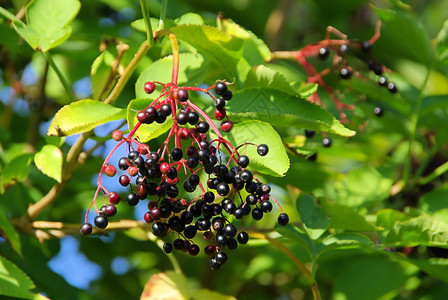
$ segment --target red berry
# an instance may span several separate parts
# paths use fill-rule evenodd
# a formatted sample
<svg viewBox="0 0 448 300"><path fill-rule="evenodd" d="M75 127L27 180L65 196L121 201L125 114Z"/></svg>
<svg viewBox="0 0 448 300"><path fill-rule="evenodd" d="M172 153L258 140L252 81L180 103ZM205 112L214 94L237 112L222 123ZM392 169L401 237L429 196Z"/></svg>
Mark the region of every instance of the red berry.
<svg viewBox="0 0 448 300"><path fill-rule="evenodd" d="M111 165L107 165L104 170L104 172L107 176L111 177L115 176L116 172L116 168L115 167Z"/></svg>
<svg viewBox="0 0 448 300"><path fill-rule="evenodd" d="M144 215L144 218L145 222L150 223L154 220L152 218L150 212L146 212Z"/></svg>
<svg viewBox="0 0 448 300"><path fill-rule="evenodd" d="M154 92L155 88L155 83L153 82L146 82L144 86L144 91L148 94L152 94L150 93Z"/></svg>
<svg viewBox="0 0 448 300"><path fill-rule="evenodd" d="M189 129L184 127L182 128L178 131L179 138L182 140L187 140L191 137L191 133Z"/></svg>
<svg viewBox="0 0 448 300"><path fill-rule="evenodd" d="M143 155L147 154L149 152L149 148L148 146L143 144L139 144L137 147L137 151Z"/></svg>
<svg viewBox="0 0 448 300"><path fill-rule="evenodd" d="M226 116L226 110L224 109L216 109L214 113L214 115L217 120L221 120L225 118Z"/></svg>
<svg viewBox="0 0 448 300"><path fill-rule="evenodd" d="M233 127L233 122L229 120L225 120L227 121L222 122L220 128L225 132L230 132Z"/></svg>
<svg viewBox="0 0 448 300"><path fill-rule="evenodd" d="M119 179L119 183L123 186L128 186L130 182L130 181L129 177L123 174L124 175L121 175Z"/></svg>
<svg viewBox="0 0 448 300"><path fill-rule="evenodd" d="M160 166L160 171L164 174L168 174L170 170L171 167L169 163L163 162L165 163L161 163Z"/></svg>
<svg viewBox="0 0 448 300"><path fill-rule="evenodd" d="M173 179L167 178L166 177L166 182L171 185L177 185L178 181L179 183L179 178L177 177Z"/></svg>
<svg viewBox="0 0 448 300"><path fill-rule="evenodd" d="M119 203L120 201L120 195L116 192L113 192L109 193L109 201L111 204L115 204L115 205Z"/></svg>
<svg viewBox="0 0 448 300"><path fill-rule="evenodd" d="M133 166L129 168L128 171L128 172L130 176L136 176L138 173L138 168L134 166Z"/></svg>
<svg viewBox="0 0 448 300"><path fill-rule="evenodd" d="M123 137L123 132L120 130L116 130L112 132L112 138L116 141L120 141Z"/></svg>
<svg viewBox="0 0 448 300"><path fill-rule="evenodd" d="M146 184L142 183L140 183L136 185L136 192L140 197L140 195L144 195L147 191L147 189Z"/></svg>

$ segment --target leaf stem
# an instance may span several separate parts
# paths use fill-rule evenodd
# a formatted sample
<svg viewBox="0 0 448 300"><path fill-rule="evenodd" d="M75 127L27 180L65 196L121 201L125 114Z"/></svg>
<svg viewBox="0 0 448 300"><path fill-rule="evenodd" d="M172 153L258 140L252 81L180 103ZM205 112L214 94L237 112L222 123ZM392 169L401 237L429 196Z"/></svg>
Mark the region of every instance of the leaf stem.
<svg viewBox="0 0 448 300"><path fill-rule="evenodd" d="M164 23L166 16L167 7L168 3L168 0L162 0L161 9L159 24L158 30L160 30L164 29Z"/></svg>
<svg viewBox="0 0 448 300"><path fill-rule="evenodd" d="M428 183L447 172L448 170L448 162L445 162L445 163L441 165L432 172L432 173L425 177L421 178L418 181L418 183L423 185Z"/></svg>
<svg viewBox="0 0 448 300"><path fill-rule="evenodd" d="M412 150L413 145L415 140L416 132L418 127L419 115L422 102L423 98L424 90L426 86L430 76L432 69L432 62L427 71L426 76L420 89L418 98L415 105L414 110L411 116L411 126L409 140L409 145L407 157L405 162L403 178L403 189L406 189L408 185L411 172Z"/></svg>
<svg viewBox="0 0 448 300"><path fill-rule="evenodd" d="M154 40L152 27L150 19L149 6L149 0L140 0L140 4L146 27L147 41L148 45L151 46L154 44Z"/></svg>
<svg viewBox="0 0 448 300"><path fill-rule="evenodd" d="M145 41L140 47L134 57L128 65L112 91L103 103L109 104L113 104L121 93L129 79L132 74L140 61L145 55L149 49L148 41Z"/></svg>
<svg viewBox="0 0 448 300"><path fill-rule="evenodd" d="M52 56L51 55L47 50L46 52L42 52L48 61L50 65L56 73L65 90L70 102L74 102L75 100L71 89L67 81L58 67L54 61Z"/></svg>

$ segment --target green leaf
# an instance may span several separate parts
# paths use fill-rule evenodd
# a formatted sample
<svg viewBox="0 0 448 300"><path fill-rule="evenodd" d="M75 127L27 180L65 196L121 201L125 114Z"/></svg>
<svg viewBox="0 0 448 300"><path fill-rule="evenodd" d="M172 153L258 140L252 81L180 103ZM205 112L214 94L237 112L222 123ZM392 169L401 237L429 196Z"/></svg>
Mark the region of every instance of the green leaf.
<svg viewBox="0 0 448 300"><path fill-rule="evenodd" d="M107 92L113 88L116 79L115 79L109 83L109 89L105 90L106 86L108 83L108 79L111 73L112 68L113 64L115 58L110 52L106 50L99 55L92 64L90 76L93 95L92 94L93 99L101 100L99 96L106 94L107 96Z"/></svg>
<svg viewBox="0 0 448 300"><path fill-rule="evenodd" d="M243 57L248 61L250 65L260 64L266 61L271 61L271 52L267 45L252 32L243 28L232 20L227 18L222 20L221 24L223 31L235 37L242 39L244 42L244 48Z"/></svg>
<svg viewBox="0 0 448 300"><path fill-rule="evenodd" d="M143 18L134 21L130 24L133 29L143 32L146 32L146 27L144 19ZM152 30L157 29L159 24L159 19L151 17L150 19ZM169 28L169 26L167 26L167 21L170 22L167 20L165 20L165 28Z"/></svg>
<svg viewBox="0 0 448 300"><path fill-rule="evenodd" d="M448 224L445 220L441 220L423 213L415 217L410 216L395 210L389 209L378 211L377 218L377 225L383 227L385 230L379 233L380 242L387 246L410 246L423 245L428 246L448 248Z"/></svg>
<svg viewBox="0 0 448 300"><path fill-rule="evenodd" d="M334 181L328 181L326 189L328 197L338 203L346 206L355 208L359 207L372 205L373 203L382 201L388 198L390 189L393 183L393 179L385 177L372 166L365 166L351 171L343 177Z"/></svg>
<svg viewBox="0 0 448 300"><path fill-rule="evenodd" d="M436 52L439 60L446 64L447 62L448 64L448 20L445 20L441 29L437 35L436 40Z"/></svg>
<svg viewBox="0 0 448 300"><path fill-rule="evenodd" d="M312 242L310 239L309 235L308 235L302 231L296 226L289 224L285 226L281 226L277 224L275 227L276 232L277 231L283 236L287 238L289 242L295 243L299 245L308 251L309 256L311 259L312 255L311 252Z"/></svg>
<svg viewBox="0 0 448 300"><path fill-rule="evenodd" d="M234 125L232 130L229 133L223 134L223 137L232 143L236 147L245 143L252 143L257 145L262 144L268 145L269 151L266 156L260 156L257 152L257 147L249 144L245 150L247 155L250 159L250 167L258 172L275 176L283 176L289 168L289 160L279 135L270 124L262 121L255 120L253 121L247 121L240 123ZM212 133L216 137L214 133Z"/></svg>
<svg viewBox="0 0 448 300"><path fill-rule="evenodd" d="M143 300L178 299L200 299L198 300L207 299L230 300L235 299L233 296L227 296L204 289L199 289L189 284L186 277L182 274L179 274L172 271L166 271L168 272L159 273L152 275L148 282L146 284L140 299Z"/></svg>
<svg viewBox="0 0 448 300"><path fill-rule="evenodd" d="M340 274L334 278L334 293L342 297L338 299L352 299L361 300L384 299L391 299L395 297L389 295L389 293L397 294L399 288L405 284L407 277L404 268L398 263L379 255L360 256L355 256L350 258L350 263L344 267ZM380 298L387 295L390 297Z"/></svg>
<svg viewBox="0 0 448 300"><path fill-rule="evenodd" d="M266 87L268 86L279 90L292 95L298 94L295 88L291 86L284 76L270 68L263 65L259 65L253 67L249 73L245 82L245 88L254 87Z"/></svg>
<svg viewBox="0 0 448 300"><path fill-rule="evenodd" d="M35 154L34 158L34 162L39 170L46 175L56 180L56 181L61 182L62 178L63 154L61 150L57 147L53 145L45 145L39 152Z"/></svg>
<svg viewBox="0 0 448 300"><path fill-rule="evenodd" d="M245 120L263 120L275 126L299 127L308 129L333 133L344 136L354 136L355 132L345 127L330 113L321 107L308 101L301 97L290 95L284 92L271 88L258 88L252 88L244 89L235 93L233 99L228 104L228 110L234 122Z"/></svg>
<svg viewBox="0 0 448 300"><path fill-rule="evenodd" d="M373 231L378 229L375 226L366 221L366 219L358 213L352 208L345 206L335 202L331 202L323 198L320 201L326 212L331 218L331 227L334 228L352 231Z"/></svg>
<svg viewBox="0 0 448 300"><path fill-rule="evenodd" d="M34 288L35 288L34 284L28 276L12 262L1 256L0 257L0 295L11 297L33 299L36 295L29 291Z"/></svg>
<svg viewBox="0 0 448 300"><path fill-rule="evenodd" d="M173 121L172 118L168 118L165 122L161 124L155 122L151 124L141 124L139 128L136 132L133 137L139 141L144 143L161 135L170 129L172 126ZM127 111L127 118L129 129L132 130L136 126L138 122L137 117L138 112L147 107L147 106L153 101L147 98L142 99L136 99L131 101L128 106Z"/></svg>
<svg viewBox="0 0 448 300"><path fill-rule="evenodd" d="M10 19L15 29L26 41L33 49L44 52L61 44L70 36L72 30L68 24L74 19L78 12L81 5L78 0L67 0L63 1L55 0L32 0L26 7L26 13L27 25L16 18L9 15L2 9L0 13Z"/></svg>
<svg viewBox="0 0 448 300"><path fill-rule="evenodd" d="M201 53L215 61L220 67L224 68L229 78L233 78L238 60L242 57L243 44L242 40L234 37L214 27L203 25L197 25L191 24L189 25L180 25L169 29L176 34L177 38L187 43L196 49Z"/></svg>
<svg viewBox="0 0 448 300"><path fill-rule="evenodd" d="M367 237L363 235L355 233L349 233L343 232L345 233L338 233L330 235L324 238L321 242L323 247L320 251L319 254L335 249L346 248L354 248L362 246L373 247L374 243Z"/></svg>
<svg viewBox="0 0 448 300"><path fill-rule="evenodd" d="M204 19L198 14L189 12L174 20L174 23L177 25L194 24L199 25L203 25L204 23Z"/></svg>
<svg viewBox="0 0 448 300"><path fill-rule="evenodd" d="M396 57L407 58L421 63L428 64L431 56L430 42L426 30L422 24L416 17L402 11L397 11L386 9L375 8L382 21L381 36L375 45L385 49L390 57Z"/></svg>
<svg viewBox="0 0 448 300"><path fill-rule="evenodd" d="M210 64L208 64L200 54L182 53L179 58L180 62L178 78L178 86L193 85L201 83L210 70ZM139 98L144 98L148 97L143 88L144 84L148 81L156 81L164 83L168 83L171 82L171 72L173 60L171 56L158 60L153 63L141 73L135 85L136 97ZM156 91L152 94L158 94L162 88L158 85L156 85Z"/></svg>
<svg viewBox="0 0 448 300"><path fill-rule="evenodd" d="M0 216L0 227L1 231L5 234L1 236L6 239L13 249L20 255L22 255L20 238L18 233L7 217L1 211Z"/></svg>
<svg viewBox="0 0 448 300"><path fill-rule="evenodd" d="M304 223L306 232L307 232L311 239L315 240L319 238L329 227L331 223L331 218L327 214L323 208L317 204L315 198L308 194L303 194L297 199L296 204L297 210L303 223Z"/></svg>
<svg viewBox="0 0 448 300"><path fill-rule="evenodd" d="M97 126L105 123L111 121L125 118L125 110L123 109L117 108L99 101L88 99L84 99L72 103L61 108L56 114L54 118L51 122L48 130L47 135L64 136L84 132L91 130Z"/></svg>
<svg viewBox="0 0 448 300"><path fill-rule="evenodd" d="M18 182L25 180L28 176L29 172L29 168L33 155L34 154L27 153L18 156L14 158L7 164L6 164L1 173L0 182L1 183L0 190L3 194L5 186Z"/></svg>
<svg viewBox="0 0 448 300"><path fill-rule="evenodd" d="M195 13L187 13L174 20L170 19L165 19L164 24L164 28L169 28L177 25L194 24L199 25L203 25L204 21L202 17ZM139 19L131 22L131 27L136 30L143 32L146 32L146 29L144 19ZM151 17L150 20L153 30L157 29L159 25L159 19Z"/></svg>
<svg viewBox="0 0 448 300"><path fill-rule="evenodd" d="M405 260L415 265L425 272L447 283L448 283L448 259L444 258L429 258L424 260L420 259L407 259Z"/></svg>

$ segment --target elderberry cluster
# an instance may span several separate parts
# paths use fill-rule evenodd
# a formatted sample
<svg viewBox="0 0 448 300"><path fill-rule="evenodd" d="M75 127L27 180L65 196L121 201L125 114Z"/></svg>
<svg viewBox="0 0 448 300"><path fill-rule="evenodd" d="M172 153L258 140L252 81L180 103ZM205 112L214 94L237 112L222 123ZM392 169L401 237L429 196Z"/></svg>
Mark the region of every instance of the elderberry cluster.
<svg viewBox="0 0 448 300"><path fill-rule="evenodd" d="M243 229L238 229L234 222L250 216L257 221L274 209L271 201L278 203L272 196L270 186L259 181L249 168L250 159L245 153L247 147L256 146L258 155L265 156L270 150L266 144L257 145L249 143L235 146L221 136L221 131L230 132L234 124L227 117L225 108L226 102L231 100L233 95L225 82L219 82L208 89L192 88L179 88L170 84L164 85L160 96L146 108L137 113L138 124L126 138L119 130L112 134L113 139L119 142L116 148L123 143L128 145L129 153L118 160L117 167L123 172L118 178L119 185L131 188L125 197L128 205L135 206L141 201L148 199L148 209L142 218L151 225L151 230L154 235L164 240L163 251L170 254L174 249L197 256L201 248L192 240L199 235L208 242L203 251L211 257L209 266L214 270L219 269L229 259L224 249L235 250L239 244L247 244L250 235ZM149 146L133 139L132 135L141 124L164 123L169 117L173 117L173 125L166 140L158 150L152 152ZM93 222L97 228L103 229L108 226L108 219L117 213L116 205L120 203L120 195L116 192L108 192L101 184L102 173L112 177L116 175L118 169L106 159L99 180L97 194L100 190L106 195L108 202L98 210ZM189 89L205 93L213 99L216 109L214 114L215 120L222 121L219 130L205 112L190 101ZM92 233L92 225L88 223L86 214L86 221L81 228L81 233L85 235ZM282 212L278 218L279 225L286 225L289 221L288 215ZM151 94L155 89L155 82L147 82L144 87L146 93ZM208 133L211 128L218 138L212 139ZM195 195L189 200L178 196L186 194ZM215 98L209 91L212 87L219 97ZM170 148L170 139L174 139L174 147ZM244 188L246 197L240 196ZM96 195L93 202L96 206Z"/></svg>

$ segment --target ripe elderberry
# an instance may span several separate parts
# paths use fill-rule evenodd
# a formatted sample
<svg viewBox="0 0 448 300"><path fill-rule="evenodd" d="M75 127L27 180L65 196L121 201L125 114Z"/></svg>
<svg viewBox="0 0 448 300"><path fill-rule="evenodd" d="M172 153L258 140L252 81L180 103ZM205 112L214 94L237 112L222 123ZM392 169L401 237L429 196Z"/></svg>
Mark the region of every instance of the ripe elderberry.
<svg viewBox="0 0 448 300"><path fill-rule="evenodd" d="M109 155L101 172L108 176L116 176L117 168L121 171L117 182L122 186L131 186L126 194L126 201L129 206L136 206L140 201L149 200L147 204L148 209L143 215L143 220L151 226L151 232L156 236L162 238L168 235L175 235L167 238L172 242L165 242L162 248L165 253L171 253L173 249L195 256L199 254L201 248L193 241L200 232L206 243L204 252L211 257L209 266L213 269L219 269L229 259L223 249L236 250L239 244L246 244L250 238L245 231L239 232L234 221L245 218L260 219L272 210L271 198L269 185L261 183L250 169L251 158L246 153L246 148L255 145L251 143L239 145L233 145L222 136L222 132L229 132L233 126L232 121L228 119L225 108L226 102L232 99L233 95L225 82L219 82L214 86L215 92L221 96L215 99L207 90L194 87L182 88L171 82L162 86L160 99L137 113L137 121L146 124L156 122L161 124L170 118L174 119L171 130L165 142L157 149L153 149L148 145L137 140L133 135L137 128L130 129L130 133L125 139L121 131L114 132L113 137L118 143L127 145L128 156L121 157L116 164L109 163ZM116 215L120 196L117 192L107 192L99 179L97 195L101 192L107 193L109 202L100 208L93 222L99 229L107 228L109 218ZM214 117L222 122L218 129L209 116L190 99L189 90L206 93L214 100L215 108ZM200 193L192 201L179 197L179 182L186 193ZM265 143L257 146L257 153L261 156L268 155L269 148ZM81 234L90 234L93 226L86 222L80 229ZM146 93L152 93L155 89L155 82L147 82L144 87ZM243 189L249 193L245 198L241 199L236 192ZM214 141L209 133L210 130L219 138ZM201 183L204 173L209 177ZM243 145L244 153L240 150Z"/></svg>

